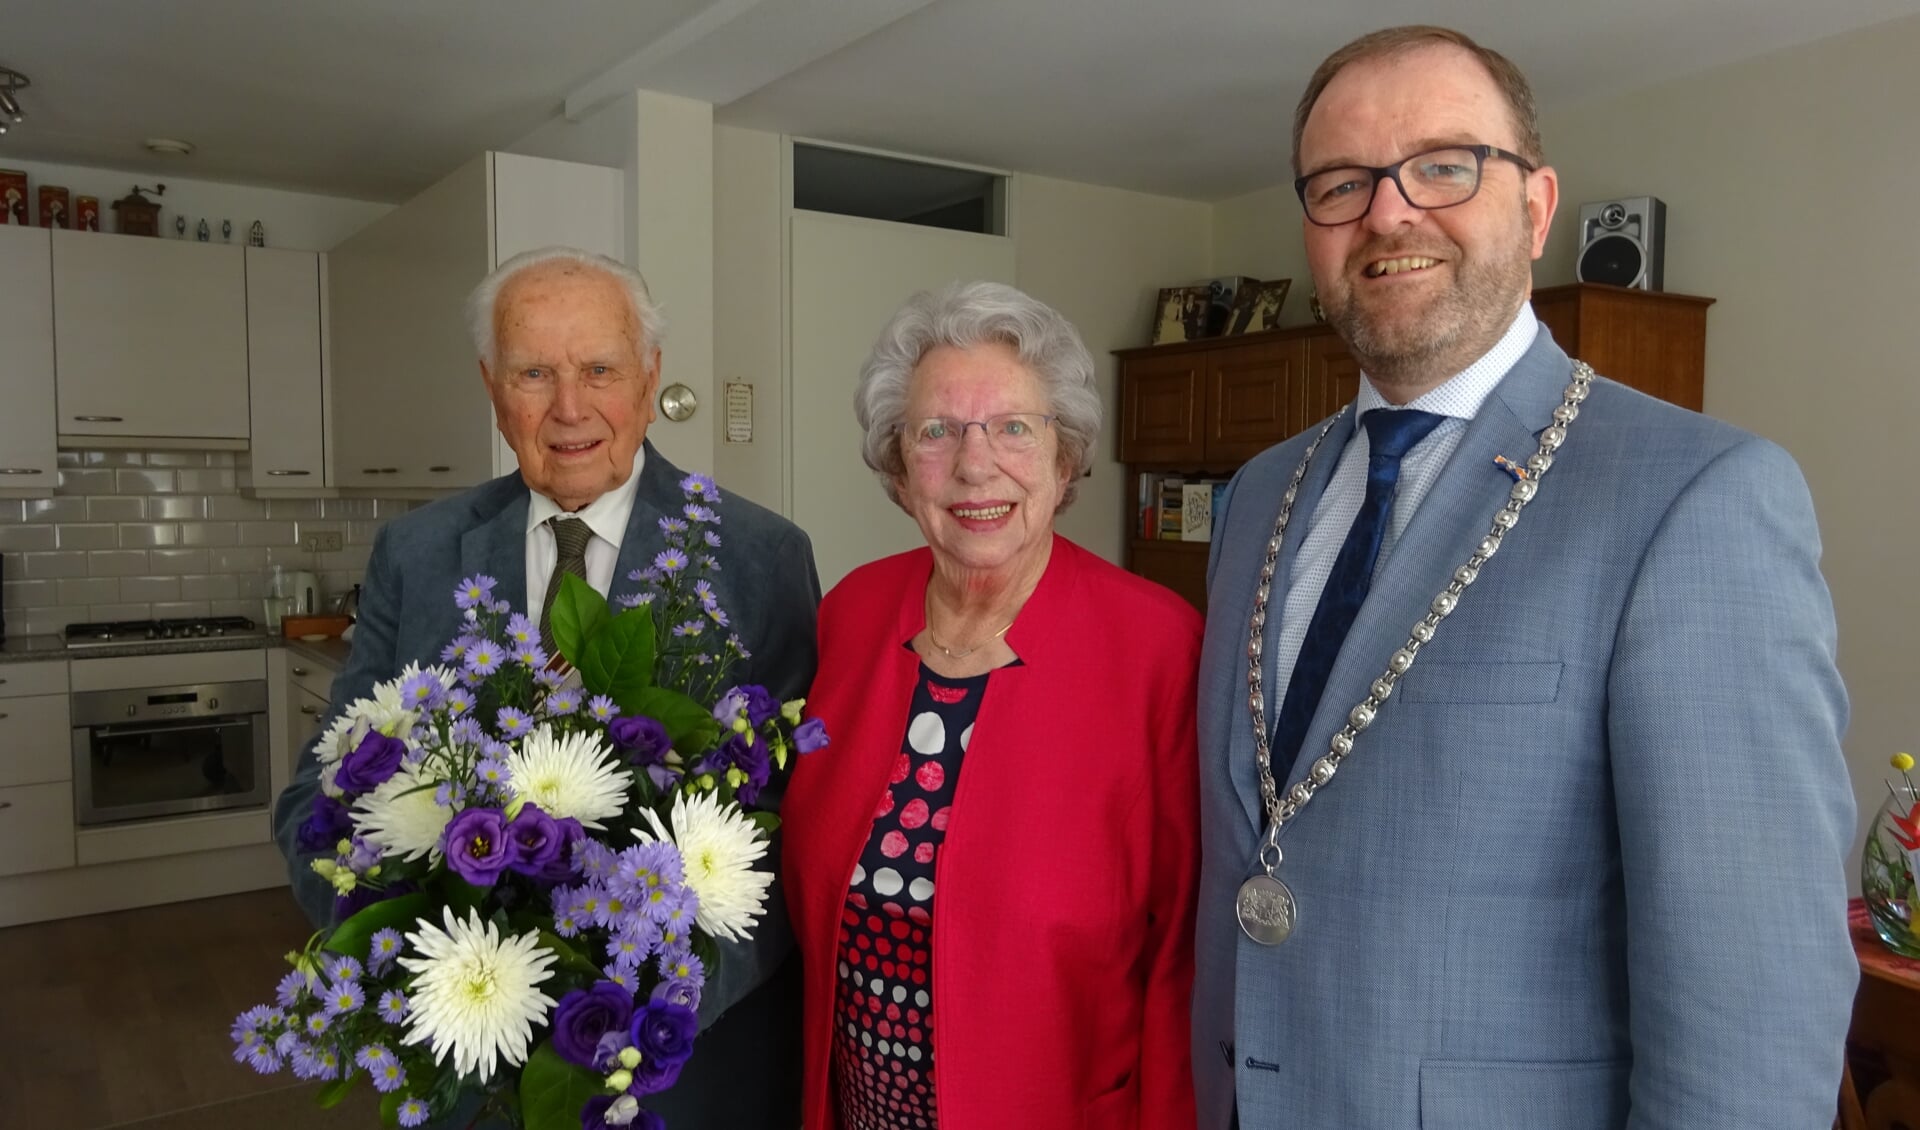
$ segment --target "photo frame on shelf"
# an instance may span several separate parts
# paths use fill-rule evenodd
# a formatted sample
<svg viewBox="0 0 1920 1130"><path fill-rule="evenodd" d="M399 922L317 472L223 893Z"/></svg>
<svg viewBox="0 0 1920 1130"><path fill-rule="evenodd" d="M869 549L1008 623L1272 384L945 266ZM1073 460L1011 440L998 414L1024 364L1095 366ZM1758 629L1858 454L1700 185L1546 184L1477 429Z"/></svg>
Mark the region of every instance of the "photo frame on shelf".
<svg viewBox="0 0 1920 1130"><path fill-rule="evenodd" d="M1256 288L1261 284L1255 278L1242 276L1228 276L1208 280L1204 285L1207 292L1208 302L1205 337L1219 337L1228 332L1232 314L1240 294L1251 288Z"/></svg>
<svg viewBox="0 0 1920 1130"><path fill-rule="evenodd" d="M1290 277L1244 285L1237 292L1225 332L1231 336L1280 328L1280 311L1290 287Z"/></svg>
<svg viewBox="0 0 1920 1130"><path fill-rule="evenodd" d="M1206 337L1209 291L1206 284L1161 289L1155 307L1155 317L1150 345L1195 340Z"/></svg>

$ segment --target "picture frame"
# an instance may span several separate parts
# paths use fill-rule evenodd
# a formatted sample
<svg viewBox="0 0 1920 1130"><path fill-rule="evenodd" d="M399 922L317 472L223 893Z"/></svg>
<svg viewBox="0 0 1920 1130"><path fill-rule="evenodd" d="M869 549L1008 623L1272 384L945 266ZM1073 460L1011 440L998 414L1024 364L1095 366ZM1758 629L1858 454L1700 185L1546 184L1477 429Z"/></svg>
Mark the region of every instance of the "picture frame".
<svg viewBox="0 0 1920 1130"><path fill-rule="evenodd" d="M1196 340L1206 337L1209 293L1207 285L1162 288L1156 301L1153 329L1150 343L1155 345Z"/></svg>
<svg viewBox="0 0 1920 1130"><path fill-rule="evenodd" d="M1239 287L1224 333L1230 336L1267 331L1280 328L1280 311L1290 287L1291 278L1282 278Z"/></svg>

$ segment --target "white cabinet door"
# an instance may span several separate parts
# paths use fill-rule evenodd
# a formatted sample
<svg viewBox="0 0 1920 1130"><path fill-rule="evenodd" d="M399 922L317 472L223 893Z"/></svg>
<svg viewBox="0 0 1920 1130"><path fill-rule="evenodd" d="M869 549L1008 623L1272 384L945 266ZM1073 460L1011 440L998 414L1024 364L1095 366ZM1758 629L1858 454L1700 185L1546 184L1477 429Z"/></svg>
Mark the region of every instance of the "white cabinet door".
<svg viewBox="0 0 1920 1130"><path fill-rule="evenodd" d="M251 459L241 484L258 489L321 488L325 486L325 465L320 288L320 256L313 252L247 247L245 251Z"/></svg>
<svg viewBox="0 0 1920 1130"><path fill-rule="evenodd" d="M0 495L49 497L56 484L56 446L53 303L50 242L48 230L0 225L0 395L4 395L5 411L0 413Z"/></svg>
<svg viewBox="0 0 1920 1130"><path fill-rule="evenodd" d="M54 230L52 241L59 431L64 434L246 439L248 430L245 266L241 246Z"/></svg>
<svg viewBox="0 0 1920 1130"><path fill-rule="evenodd" d="M77 862L72 783L63 781L0 789L0 876L70 868Z"/></svg>

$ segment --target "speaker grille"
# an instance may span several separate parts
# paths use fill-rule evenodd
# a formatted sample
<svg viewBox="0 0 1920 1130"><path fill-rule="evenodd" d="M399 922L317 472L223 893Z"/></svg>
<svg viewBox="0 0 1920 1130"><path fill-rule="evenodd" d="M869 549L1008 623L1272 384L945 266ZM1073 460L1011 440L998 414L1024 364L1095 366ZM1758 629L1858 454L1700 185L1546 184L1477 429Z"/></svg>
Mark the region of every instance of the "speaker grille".
<svg viewBox="0 0 1920 1130"><path fill-rule="evenodd" d="M1577 267L1577 279L1629 288L1639 282L1646 267L1645 251L1639 241L1623 234L1608 234L1595 239L1583 249Z"/></svg>

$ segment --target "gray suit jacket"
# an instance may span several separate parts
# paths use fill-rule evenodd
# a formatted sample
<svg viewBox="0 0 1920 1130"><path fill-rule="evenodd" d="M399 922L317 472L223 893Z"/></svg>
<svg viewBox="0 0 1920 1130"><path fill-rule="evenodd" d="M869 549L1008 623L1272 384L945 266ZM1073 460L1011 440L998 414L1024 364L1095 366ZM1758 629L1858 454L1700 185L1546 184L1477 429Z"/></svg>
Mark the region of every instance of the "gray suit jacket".
<svg viewBox="0 0 1920 1130"><path fill-rule="evenodd" d="M349 663L333 683L330 700L341 707L395 676L409 661L432 662L458 631L461 614L451 598L460 579L483 572L500 582L495 593L526 612L525 528L530 494L517 472L403 515L381 529L370 558ZM766 918L752 943L722 943L722 968L702 997L702 1022L710 1025L674 1089L648 1102L676 1127L765 1127L789 1130L798 1121L798 975L783 895L776 882ZM735 667L734 682L763 684L782 700L805 694L817 665L815 616L820 590L809 540L797 525L722 488L720 570L712 583L752 658ZM664 547L657 519L678 513L685 502L678 484L685 474L649 445L613 581L615 595L638 588L625 578ZM318 785L318 762L310 745L275 809L275 835L287 857L295 896L316 925L331 920L332 893L294 846ZM748 1063L767 1086L741 1087L733 1076ZM764 865L778 873L778 838ZM781 790L768 788L762 802L777 807Z"/></svg>
<svg viewBox="0 0 1920 1130"><path fill-rule="evenodd" d="M1234 916L1234 890L1253 871L1262 824L1246 690L1247 618L1281 494L1310 437L1295 437L1244 466L1217 516L1199 697L1204 849L1199 911L1194 1052L1201 1128L1257 1128L1812 1130L1830 1125L1857 972L1846 928L1844 869L1855 813L1840 746L1847 701L1834 664L1834 626L1809 495L1793 460L1763 439L1598 380L1538 494L1327 787L1282 831L1283 877L1299 902L1295 936L1273 949L1243 939ZM1493 457L1525 461L1568 382L1569 361L1545 331L1487 400L1379 574L1344 645L1288 783L1300 779L1431 601L1478 543L1513 484ZM1304 482L1274 583L1274 615L1302 534L1354 424L1345 419L1328 438Z"/></svg>

